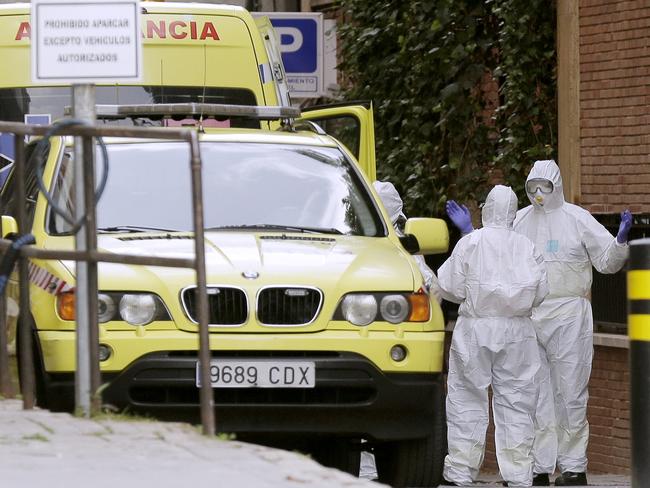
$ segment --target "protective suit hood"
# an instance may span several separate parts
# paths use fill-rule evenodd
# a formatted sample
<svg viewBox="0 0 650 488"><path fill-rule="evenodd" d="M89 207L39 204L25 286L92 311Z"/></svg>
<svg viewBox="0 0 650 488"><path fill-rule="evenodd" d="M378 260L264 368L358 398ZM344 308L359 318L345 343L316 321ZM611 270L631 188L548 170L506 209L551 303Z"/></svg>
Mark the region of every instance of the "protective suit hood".
<svg viewBox="0 0 650 488"><path fill-rule="evenodd" d="M391 221L394 224L400 216L405 219L407 218L403 212L403 202L399 194L392 183L389 182L375 181L373 185L386 209L388 211Z"/></svg>
<svg viewBox="0 0 650 488"><path fill-rule="evenodd" d="M489 192L482 210L482 222L484 227L512 228L514 220L516 215L518 204L516 195L510 187L501 185L497 185Z"/></svg>
<svg viewBox="0 0 650 488"><path fill-rule="evenodd" d="M544 204L540 205L535 200L535 195L528 192L526 192L529 199L535 208L546 211L547 212L559 208L564 204L563 185L559 167L554 160L537 160L534 164L527 178L527 181L534 179L544 179L550 181L553 185L552 193L544 196Z"/></svg>

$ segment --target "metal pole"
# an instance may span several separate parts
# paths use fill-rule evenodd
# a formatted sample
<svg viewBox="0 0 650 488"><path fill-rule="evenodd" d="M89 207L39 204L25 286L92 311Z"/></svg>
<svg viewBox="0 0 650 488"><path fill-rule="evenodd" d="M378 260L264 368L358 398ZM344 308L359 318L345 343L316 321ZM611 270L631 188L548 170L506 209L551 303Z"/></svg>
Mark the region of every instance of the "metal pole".
<svg viewBox="0 0 650 488"><path fill-rule="evenodd" d="M93 395L91 380L92 370L89 344L91 323L89 305L89 263L81 260L76 260L76 288L75 293L76 329L76 357L75 392L76 414L89 418L91 414L91 400ZM79 220L86 214L84 176L84 151L83 138L75 136L74 143L75 220ZM95 119L95 86L88 84L73 85L73 118L93 123ZM82 251L87 251L87 226L82 226L75 236L75 249Z"/></svg>
<svg viewBox="0 0 650 488"><path fill-rule="evenodd" d="M210 380L210 367L211 353L208 323L208 312L205 258L204 223L201 164L197 132L192 132L190 145L191 149L191 167L193 198L195 246L195 265L197 284L197 301L199 329L199 355L201 386L200 395L202 426L204 435L214 435L216 430L215 424L214 395Z"/></svg>
<svg viewBox="0 0 650 488"><path fill-rule="evenodd" d="M35 382L32 340L32 325L29 292L28 259L22 255L18 261L19 283L19 314L17 332L21 393L23 397L23 409L33 409L35 403L35 393L34 388ZM23 137L15 137L15 162L17 199L19 203L17 207L18 231L21 235L28 232L27 223L25 177L24 142Z"/></svg>
<svg viewBox="0 0 650 488"><path fill-rule="evenodd" d="M650 420L650 261L650 239L638 239L630 242L630 250L629 269L627 275L628 303L628 333L630 341L630 413L632 488L644 488L650 485Z"/></svg>
<svg viewBox="0 0 650 488"><path fill-rule="evenodd" d="M99 361L99 338L98 315L98 269L97 262L84 260L87 267L87 274L88 338L88 345L90 368L91 415L99 413L101 409L101 398L98 394L101 381ZM91 252L97 250L96 219L95 184L95 146L93 137L83 137L84 167L84 190L86 214L85 234L86 240L86 249Z"/></svg>

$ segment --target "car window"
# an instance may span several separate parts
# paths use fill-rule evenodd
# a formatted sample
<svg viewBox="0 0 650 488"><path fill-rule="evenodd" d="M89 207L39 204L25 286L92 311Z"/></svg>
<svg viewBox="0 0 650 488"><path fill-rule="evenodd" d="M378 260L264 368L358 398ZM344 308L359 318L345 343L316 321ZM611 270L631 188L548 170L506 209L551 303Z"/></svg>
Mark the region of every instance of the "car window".
<svg viewBox="0 0 650 488"><path fill-rule="evenodd" d="M303 145L203 142L202 147L205 228L223 228L247 226L285 226L329 229L344 234L371 236L383 234L383 224L374 204L357 172L339 149ZM189 166L189 150L186 144L172 142L114 144L108 146L109 172L106 188L97 207L97 228L123 227L127 226L185 231L192 231L191 186ZM60 207L72 209L71 157L69 153L63 159L56 177L54 197ZM50 231L54 233L67 233L70 227L61 218L51 214Z"/></svg>
<svg viewBox="0 0 650 488"><path fill-rule="evenodd" d="M352 153L356 159L359 159L360 149L360 143L359 139L360 133L360 123L357 118L350 116L338 116L319 119L309 119L323 128L326 133L335 138L345 145Z"/></svg>

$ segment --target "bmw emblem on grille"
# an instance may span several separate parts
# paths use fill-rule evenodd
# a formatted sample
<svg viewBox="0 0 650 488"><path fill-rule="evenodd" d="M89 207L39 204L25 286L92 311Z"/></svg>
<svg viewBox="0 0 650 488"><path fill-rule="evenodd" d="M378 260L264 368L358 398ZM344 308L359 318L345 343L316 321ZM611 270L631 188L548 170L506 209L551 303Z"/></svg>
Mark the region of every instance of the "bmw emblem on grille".
<svg viewBox="0 0 650 488"><path fill-rule="evenodd" d="M243 273L242 271L242 276L247 279L255 279L259 277L259 273L255 271L244 271Z"/></svg>

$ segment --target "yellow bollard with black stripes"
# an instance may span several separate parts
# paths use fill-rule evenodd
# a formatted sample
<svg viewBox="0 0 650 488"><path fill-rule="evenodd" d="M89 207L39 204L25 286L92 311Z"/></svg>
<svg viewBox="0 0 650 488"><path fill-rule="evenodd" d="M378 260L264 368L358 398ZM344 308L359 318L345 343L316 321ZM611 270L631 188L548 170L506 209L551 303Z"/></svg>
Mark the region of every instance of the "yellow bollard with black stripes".
<svg viewBox="0 0 650 488"><path fill-rule="evenodd" d="M628 332L630 344L630 417L632 488L644 488L650 486L650 326L650 238L630 241L630 256L627 277L628 311Z"/></svg>

